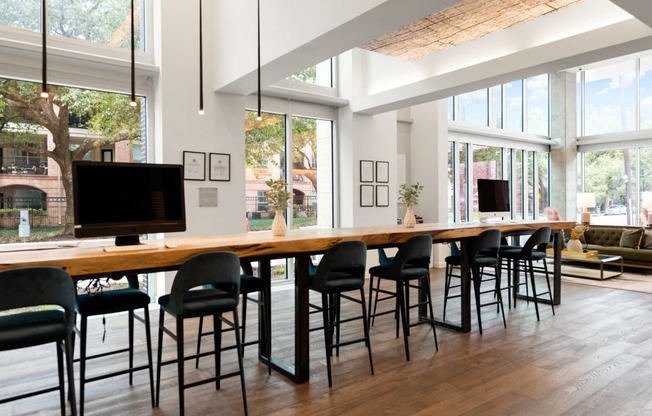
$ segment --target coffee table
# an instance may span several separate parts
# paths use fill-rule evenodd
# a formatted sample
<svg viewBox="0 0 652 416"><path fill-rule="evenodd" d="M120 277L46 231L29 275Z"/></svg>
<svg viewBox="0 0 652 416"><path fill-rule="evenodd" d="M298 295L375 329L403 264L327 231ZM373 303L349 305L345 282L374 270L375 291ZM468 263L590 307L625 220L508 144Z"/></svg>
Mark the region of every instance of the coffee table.
<svg viewBox="0 0 652 416"><path fill-rule="evenodd" d="M562 249L561 256L562 264L561 275L566 276L602 280L611 278L622 275L623 271L623 260L622 256L590 253L572 253ZM584 264L597 265L598 269L567 265L571 262ZM619 266L619 270L605 270L604 266L609 263L614 263ZM548 252L548 258L552 258L552 253Z"/></svg>

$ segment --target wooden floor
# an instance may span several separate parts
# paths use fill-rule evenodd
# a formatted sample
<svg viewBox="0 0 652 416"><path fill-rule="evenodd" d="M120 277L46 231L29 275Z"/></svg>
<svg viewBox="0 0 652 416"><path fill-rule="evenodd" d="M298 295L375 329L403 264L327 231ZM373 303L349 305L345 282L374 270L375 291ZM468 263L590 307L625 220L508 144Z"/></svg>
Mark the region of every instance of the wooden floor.
<svg viewBox="0 0 652 416"><path fill-rule="evenodd" d="M372 330L372 346L376 374L371 376L364 344L357 344L346 348L333 360L334 387L328 388L321 332L312 332L310 383L298 385L275 373L268 377L265 365L258 362L253 347L245 355L249 415L586 415L652 415L652 294L564 283L561 303L553 317L549 306L541 305L541 321L537 323L533 304L520 301L517 307L507 311L507 330L493 308L483 310L484 335L479 335L475 321L471 334L461 334L438 328L439 352L435 351L431 328L427 326L413 327L410 338L412 360L406 363L402 339L395 338L392 315L380 316ZM144 371L137 375L130 387L126 375L88 384L85 415L178 415L176 368L170 365L163 369L160 406L153 409L150 404L148 380ZM0 395L4 396L28 387L55 382L54 346L0 353ZM239 382L234 379L223 382L220 392L209 384L186 391L186 415L241 415L242 405ZM273 295L274 332L273 347L276 354L291 357L293 291L287 286L275 288ZM58 395L53 393L0 406L0 415L58 415ZM94 321L95 332L89 341L93 350L101 350L121 342L126 338L125 315L107 317L106 340L102 345L102 320ZM210 358L204 358L199 369L189 368L186 377L192 381L213 373L213 366ZM441 270L436 270L433 281L436 315L440 316L443 295ZM194 351L196 324L192 321L187 332L187 351ZM120 358L89 369L94 374L127 360ZM144 356L142 325L135 329L140 342L138 358L142 363ZM223 359L225 369L234 368L235 357L230 353ZM165 356L173 353L173 342L166 336L164 346ZM159 312L152 308L154 338ZM459 304L452 300L450 312ZM252 328L256 321L255 313L250 322Z"/></svg>

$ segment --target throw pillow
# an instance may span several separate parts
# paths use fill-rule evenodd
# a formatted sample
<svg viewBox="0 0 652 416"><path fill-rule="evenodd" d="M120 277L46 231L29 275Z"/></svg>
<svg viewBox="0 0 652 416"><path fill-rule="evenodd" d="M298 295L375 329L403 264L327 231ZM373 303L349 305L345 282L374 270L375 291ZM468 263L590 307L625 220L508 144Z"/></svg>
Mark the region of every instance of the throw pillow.
<svg viewBox="0 0 652 416"><path fill-rule="evenodd" d="M641 248L646 249L652 249L652 231L650 230L646 230L644 234L642 246Z"/></svg>
<svg viewBox="0 0 652 416"><path fill-rule="evenodd" d="M628 230L630 229L623 229L620 241L620 247L624 247L628 248L639 249L641 245L641 241L644 234L644 230L642 229Z"/></svg>

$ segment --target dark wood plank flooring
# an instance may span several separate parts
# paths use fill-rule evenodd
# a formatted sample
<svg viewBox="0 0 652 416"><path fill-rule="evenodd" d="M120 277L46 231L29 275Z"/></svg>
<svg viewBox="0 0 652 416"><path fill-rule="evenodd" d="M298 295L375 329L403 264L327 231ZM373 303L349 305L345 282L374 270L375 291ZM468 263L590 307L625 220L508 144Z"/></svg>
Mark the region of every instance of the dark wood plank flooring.
<svg viewBox="0 0 652 416"><path fill-rule="evenodd" d="M536 321L533 303L519 301L517 307L507 311L507 329L503 329L501 317L491 307L483 310L484 335L480 335L475 324L471 333L461 334L437 328L440 350L435 351L431 328L426 325L412 328L410 337L411 361L406 363L402 338L395 338L393 315L380 316L372 330L372 346L376 375L370 374L366 351L363 344L346 347L333 359L334 387L328 388L321 331L311 334L311 374L309 383L298 385L275 373L268 377L265 366L257 361L255 348L248 349L245 355L249 415L652 415L652 294L564 283L562 301L553 317L549 306L540 305L541 321ZM153 409L150 404L147 372L136 374L132 387L126 375L92 383L87 386L85 415L178 415L176 367L168 366L163 369L160 407ZM53 345L0 353L0 395L5 396L34 386L57 382ZM186 392L186 415L242 415L241 395L238 379L224 381L219 392L209 383ZM275 286L273 297L274 332L273 349L280 356L292 357L292 286ZM0 406L0 415L58 415L58 395L53 393ZM124 315L107 316L106 341L102 343L102 322L95 319L89 348L95 352L126 342L126 319ZM433 278L433 293L436 315L441 317L443 292L442 270L436 269ZM198 371L190 364L185 374L189 381L214 374L211 358L203 358ZM93 374L118 367L127 361L124 356L89 364L89 372ZM196 322L190 322L186 336L188 353L195 349ZM137 324L138 362L144 362L144 335L141 324ZM223 357L223 372L235 368L235 356L230 352ZM158 310L152 306L152 330L156 343ZM173 342L167 336L164 341L164 356L174 353ZM448 317L455 319L456 299L450 302ZM255 330L256 314L252 312L248 327ZM357 324L351 324L343 333L359 331ZM315 326L319 325L320 315L314 314L312 320ZM358 312L356 308L344 306L346 312Z"/></svg>

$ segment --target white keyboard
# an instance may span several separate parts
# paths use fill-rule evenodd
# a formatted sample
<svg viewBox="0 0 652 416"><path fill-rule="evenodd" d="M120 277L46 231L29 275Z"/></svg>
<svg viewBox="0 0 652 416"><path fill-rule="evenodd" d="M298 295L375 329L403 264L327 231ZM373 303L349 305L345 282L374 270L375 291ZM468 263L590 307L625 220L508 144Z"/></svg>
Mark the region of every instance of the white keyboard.
<svg viewBox="0 0 652 416"><path fill-rule="evenodd" d="M157 246L148 244L140 244L136 245L112 246L103 247L103 252L116 252L137 251L142 251L157 250L158 248Z"/></svg>

